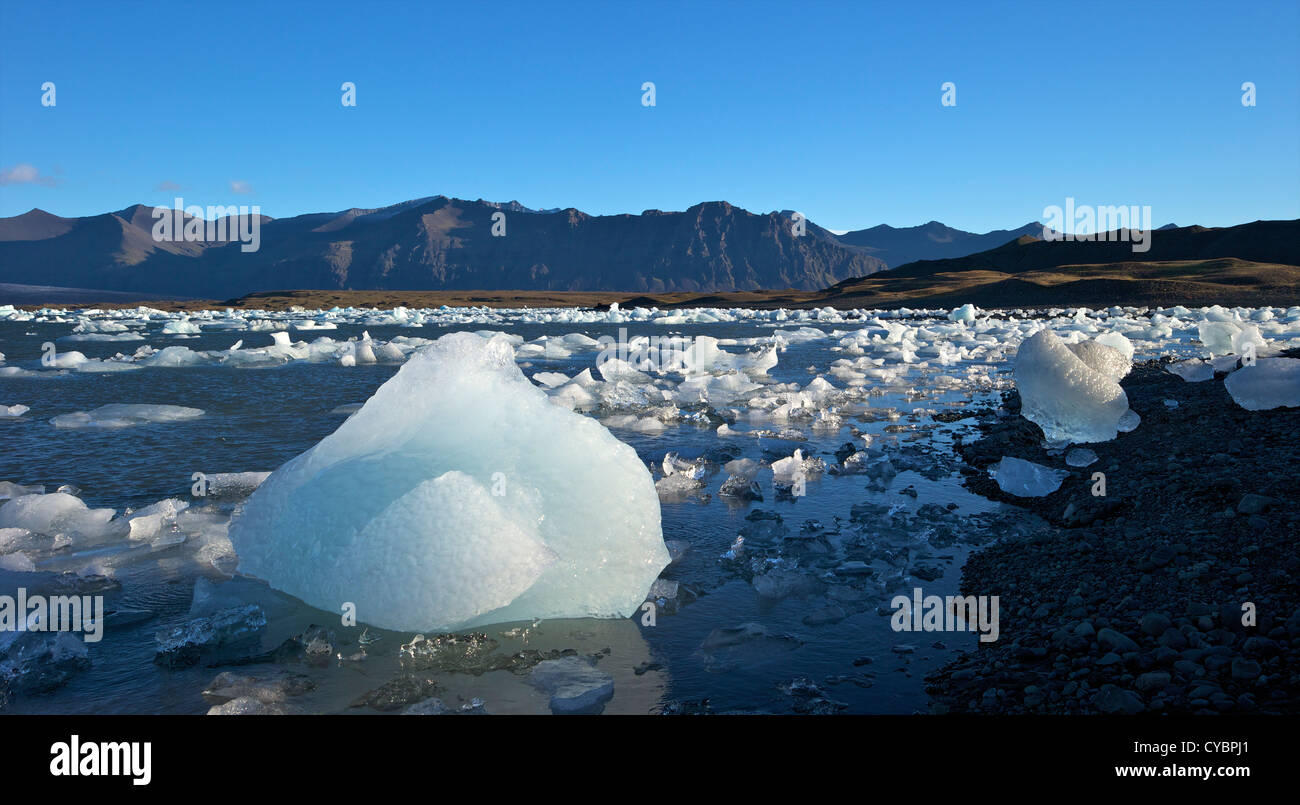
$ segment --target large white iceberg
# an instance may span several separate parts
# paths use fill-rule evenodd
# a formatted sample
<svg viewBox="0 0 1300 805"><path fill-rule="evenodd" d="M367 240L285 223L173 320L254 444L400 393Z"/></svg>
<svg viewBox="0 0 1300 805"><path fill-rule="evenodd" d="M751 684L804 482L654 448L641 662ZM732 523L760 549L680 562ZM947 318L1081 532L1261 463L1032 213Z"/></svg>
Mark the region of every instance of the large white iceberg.
<svg viewBox="0 0 1300 805"><path fill-rule="evenodd" d="M1300 359L1288 358L1258 358L1253 365L1245 366L1228 375L1224 382L1226 389L1238 405L1249 410L1265 410L1280 407L1300 407Z"/></svg>
<svg viewBox="0 0 1300 805"><path fill-rule="evenodd" d="M239 569L323 609L336 612L351 602L360 621L401 631L444 630L533 618L630 616L670 558L661 534L659 501L651 476L634 451L597 422L553 403L517 369L510 340L461 332L444 336L414 356L335 432L273 473L234 514L229 534L240 559Z"/></svg>
<svg viewBox="0 0 1300 805"><path fill-rule="evenodd" d="M1020 346L1015 365L1015 382L1020 395L1023 415L1040 426L1049 441L1083 443L1107 441L1117 436L1121 419L1128 410L1127 395L1116 381L1128 371L1128 363L1121 352L1112 347L1090 342L1092 346L1068 345L1048 329L1043 329L1024 341Z"/></svg>

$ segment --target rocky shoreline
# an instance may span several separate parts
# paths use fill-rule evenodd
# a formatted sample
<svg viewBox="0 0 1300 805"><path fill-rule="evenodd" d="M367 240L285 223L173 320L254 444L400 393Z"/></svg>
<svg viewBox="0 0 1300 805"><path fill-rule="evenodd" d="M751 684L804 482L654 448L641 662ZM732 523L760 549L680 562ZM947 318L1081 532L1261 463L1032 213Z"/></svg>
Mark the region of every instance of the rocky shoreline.
<svg viewBox="0 0 1300 805"><path fill-rule="evenodd" d="M1018 393L1006 392L1002 409L980 421L980 439L958 444L968 489L1031 511L1046 522L1037 534L988 546L968 559L961 582L962 594L1000 596L1001 638L957 659L926 679L934 713L1300 713L1300 557L1295 544L1300 526L1300 408L1248 411L1233 403L1221 378L1191 384L1165 370L1169 358L1136 364L1122 383L1141 426L1109 442L1087 445L1099 458L1085 468L1066 465L1063 454L1046 451L1040 429L1019 415ZM1006 454L1070 472L1058 490L1040 498L1017 498L1002 492L986 470ZM1105 496L1094 495L1096 472L1105 473Z"/></svg>

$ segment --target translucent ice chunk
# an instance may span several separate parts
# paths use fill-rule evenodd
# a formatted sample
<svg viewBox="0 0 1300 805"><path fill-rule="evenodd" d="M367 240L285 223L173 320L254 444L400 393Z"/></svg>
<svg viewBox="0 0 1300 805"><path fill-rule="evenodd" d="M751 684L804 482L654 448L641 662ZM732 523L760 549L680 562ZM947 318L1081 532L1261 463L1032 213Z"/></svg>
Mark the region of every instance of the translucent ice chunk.
<svg viewBox="0 0 1300 805"><path fill-rule="evenodd" d="M968 303L953 310L948 314L947 318L952 321L959 322L971 323L975 322L977 310L974 305Z"/></svg>
<svg viewBox="0 0 1300 805"><path fill-rule="evenodd" d="M149 423L165 423L191 420L203 416L204 410L183 406L135 404L110 404L88 411L79 411L54 417L49 421L57 428L81 428L86 427L117 428Z"/></svg>
<svg viewBox="0 0 1300 805"><path fill-rule="evenodd" d="M1127 395L1109 372L1099 371L1080 357L1050 330L1043 329L1024 341L1020 346L1015 365L1015 381L1020 394L1023 415L1040 426L1049 441L1082 443L1106 441L1116 437L1120 420L1128 410ZM1099 345L1097 349L1086 351L1095 364L1105 367L1103 355L1112 355L1127 364L1120 353L1112 348Z"/></svg>
<svg viewBox="0 0 1300 805"><path fill-rule="evenodd" d="M1215 364L1197 359L1192 359L1168 364L1166 370L1188 382L1200 382L1213 379L1215 372Z"/></svg>
<svg viewBox="0 0 1300 805"><path fill-rule="evenodd" d="M1135 351L1133 344L1128 338L1119 332L1112 331L1097 336L1094 341L1100 344L1111 347L1122 353L1125 359L1131 362Z"/></svg>
<svg viewBox="0 0 1300 805"><path fill-rule="evenodd" d="M91 537L102 536L107 532L115 510L111 509L88 509L84 502L70 494L57 492L49 494L30 494L11 499L0 507L0 528L20 528L36 533L48 535L71 532Z"/></svg>
<svg viewBox="0 0 1300 805"><path fill-rule="evenodd" d="M1118 381L1128 374L1131 369L1131 363L1120 349L1106 345L1094 340L1081 342L1067 345L1070 350L1082 361L1091 368L1105 375L1113 380Z"/></svg>
<svg viewBox="0 0 1300 805"><path fill-rule="evenodd" d="M1281 407L1300 407L1300 359L1288 358L1258 358L1254 365L1245 366L1228 375L1224 382L1225 387L1236 403L1247 410L1264 410Z"/></svg>
<svg viewBox="0 0 1300 805"><path fill-rule="evenodd" d="M1198 334L1201 341L1211 355L1224 355L1233 353L1233 338L1241 329L1237 324L1231 321L1203 321L1198 326Z"/></svg>
<svg viewBox="0 0 1300 805"><path fill-rule="evenodd" d="M650 475L635 453L597 422L556 405L517 368L510 340L462 332L446 335L416 354L355 414L313 448L281 467L235 512L229 534L240 557L240 569L321 608L337 612L345 602L354 602L359 619L372 625L410 631L455 629L474 625L535 618L629 616L670 558L662 540L658 497Z"/></svg>
<svg viewBox="0 0 1300 805"><path fill-rule="evenodd" d="M1090 465L1098 460L1097 454L1092 450L1085 448L1073 448L1065 454L1065 461L1067 465L1075 467L1085 467Z"/></svg>
<svg viewBox="0 0 1300 805"><path fill-rule="evenodd" d="M1037 497L1049 494L1057 490L1064 478L1068 476L1067 472L1050 468L1018 458L1004 456L998 464L990 468L990 474L996 481L1000 489L1006 493L1022 497Z"/></svg>

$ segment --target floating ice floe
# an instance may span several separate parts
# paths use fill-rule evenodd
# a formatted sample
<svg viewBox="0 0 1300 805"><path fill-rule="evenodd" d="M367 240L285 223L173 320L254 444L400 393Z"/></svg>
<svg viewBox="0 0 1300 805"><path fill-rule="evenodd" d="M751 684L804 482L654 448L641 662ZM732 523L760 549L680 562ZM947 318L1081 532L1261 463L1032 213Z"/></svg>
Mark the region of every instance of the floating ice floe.
<svg viewBox="0 0 1300 805"><path fill-rule="evenodd" d="M753 500L762 501L763 497L760 488L755 480L761 466L753 459L741 458L726 463L723 468L728 474L728 478L722 485L719 492L720 496L745 500Z"/></svg>
<svg viewBox="0 0 1300 805"><path fill-rule="evenodd" d="M656 489L661 496L676 497L689 494L700 489L705 485L704 478L707 469L704 460L689 461L682 459L675 451L666 454L660 465L664 476L656 482Z"/></svg>
<svg viewBox="0 0 1300 805"><path fill-rule="evenodd" d="M128 518L129 527L128 538L135 540L152 540L157 538L167 526L175 523L177 516L190 506L188 502L175 499L165 499L133 513Z"/></svg>
<svg viewBox="0 0 1300 805"><path fill-rule="evenodd" d="M1126 394L1116 381L1127 364L1119 350L1092 342L1094 346L1074 350L1049 329L1043 329L1024 341L1020 346L1015 365L1015 383L1020 394L1023 416L1041 427L1048 441L1081 443L1109 441L1117 436L1121 419L1129 409Z"/></svg>
<svg viewBox="0 0 1300 805"><path fill-rule="evenodd" d="M947 318L952 321L959 322L974 323L976 319L977 310L974 305L968 303L955 309L948 314Z"/></svg>
<svg viewBox="0 0 1300 805"><path fill-rule="evenodd" d="M1288 358L1258 358L1253 365L1245 366L1228 375L1224 382L1225 387L1235 402L1246 410L1265 410L1281 407L1300 407L1300 359Z"/></svg>
<svg viewBox="0 0 1300 805"><path fill-rule="evenodd" d="M774 461L771 466L775 483L789 485L806 478L811 474L819 474L825 471L825 461L819 458L804 458L801 449L796 449L792 456Z"/></svg>
<svg viewBox="0 0 1300 805"><path fill-rule="evenodd" d="M183 319L166 322L159 333L167 335L187 335L198 334L202 331L199 326L191 322L187 319Z"/></svg>
<svg viewBox="0 0 1300 805"><path fill-rule="evenodd" d="M199 571L229 573L234 569L234 555L225 532L229 515L213 507L193 508L189 502L168 498L134 512L128 509L118 517L112 508L90 508L76 495L80 492L72 485L61 486L57 492L45 494L43 486L0 482L0 569L29 571L52 563L81 575L111 576L117 566L145 560L164 550L168 567L175 571L178 561L193 561ZM186 547L183 554L172 550L183 543Z"/></svg>
<svg viewBox="0 0 1300 805"><path fill-rule="evenodd" d="M10 499L0 507L0 529L21 529L33 534L52 535L68 533L97 539L108 534L115 510L110 508L89 509L83 501L71 494L56 492L48 494L29 494Z"/></svg>
<svg viewBox="0 0 1300 805"><path fill-rule="evenodd" d="M189 421L201 417L205 412L201 409L171 405L125 404L108 404L89 411L79 411L54 417L49 421L57 428L83 428L87 427L110 428L118 428L153 423L165 423Z"/></svg>
<svg viewBox="0 0 1300 805"><path fill-rule="evenodd" d="M454 332L415 355L355 414L317 445L275 471L233 516L229 533L240 559L239 570L330 612L352 601L360 620L376 626L410 631L455 629L481 624L536 618L629 616L670 559L661 534L658 496L649 473L635 453L596 421L555 405L519 371L509 339Z"/></svg>
<svg viewBox="0 0 1300 805"><path fill-rule="evenodd" d="M1250 324L1242 324L1231 319L1223 320L1213 318L1200 322L1197 329L1198 335L1202 343L1212 356L1235 354L1240 355L1245 353L1248 347L1261 348L1267 346L1267 342L1261 335L1258 327ZM1216 315L1211 311L1210 316Z"/></svg>
<svg viewBox="0 0 1300 805"><path fill-rule="evenodd" d="M1039 497L1055 492L1069 472L1050 468L1018 458L1004 456L998 464L990 468L989 473L1003 492L1021 497Z"/></svg>
<svg viewBox="0 0 1300 805"><path fill-rule="evenodd" d="M547 388L555 388L569 382L571 378L568 376L558 372L538 372L533 375L532 379L536 382Z"/></svg>

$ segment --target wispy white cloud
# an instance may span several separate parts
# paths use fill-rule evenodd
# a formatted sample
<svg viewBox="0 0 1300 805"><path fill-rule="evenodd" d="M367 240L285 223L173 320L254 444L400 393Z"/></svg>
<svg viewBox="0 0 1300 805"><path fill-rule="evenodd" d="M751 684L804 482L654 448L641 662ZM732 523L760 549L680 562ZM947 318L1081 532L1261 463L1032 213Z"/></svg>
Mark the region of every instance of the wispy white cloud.
<svg viewBox="0 0 1300 805"><path fill-rule="evenodd" d="M178 184L169 180L165 180L158 183L155 189L162 192L167 192L181 190L181 185Z"/></svg>
<svg viewBox="0 0 1300 805"><path fill-rule="evenodd" d="M229 183L230 191L239 194L253 194L253 187L248 182L241 180L231 180Z"/></svg>
<svg viewBox="0 0 1300 805"><path fill-rule="evenodd" d="M36 167L27 163L20 163L9 168L0 171L0 185L23 184L33 184L51 187L57 185L57 180L53 177L46 175L42 175Z"/></svg>

